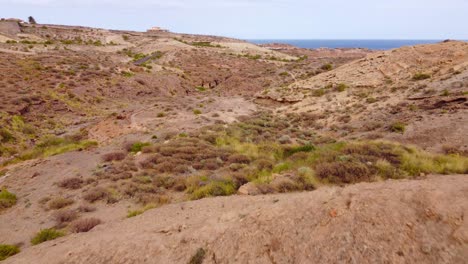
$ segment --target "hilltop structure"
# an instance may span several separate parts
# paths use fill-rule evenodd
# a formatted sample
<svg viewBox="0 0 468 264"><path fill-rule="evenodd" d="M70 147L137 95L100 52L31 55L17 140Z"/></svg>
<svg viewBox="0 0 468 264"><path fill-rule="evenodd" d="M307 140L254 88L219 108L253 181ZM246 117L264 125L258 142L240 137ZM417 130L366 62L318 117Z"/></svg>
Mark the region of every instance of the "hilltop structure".
<svg viewBox="0 0 468 264"><path fill-rule="evenodd" d="M147 30L148 33L157 32L169 32L169 30L159 27L155 26Z"/></svg>

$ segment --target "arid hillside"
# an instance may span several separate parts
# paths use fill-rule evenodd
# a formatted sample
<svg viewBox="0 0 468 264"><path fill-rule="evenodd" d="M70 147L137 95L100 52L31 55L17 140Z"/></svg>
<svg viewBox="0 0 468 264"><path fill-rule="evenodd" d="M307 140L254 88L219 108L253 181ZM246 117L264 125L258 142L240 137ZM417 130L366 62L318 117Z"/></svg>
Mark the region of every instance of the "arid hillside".
<svg viewBox="0 0 468 264"><path fill-rule="evenodd" d="M426 149L441 152L445 150L456 148L461 152L468 151L468 138L466 137L468 100L467 90L468 84L468 42L447 41L443 43L410 47L374 53L363 58L305 80L300 80L286 87L267 89L257 95L260 98L267 98L279 101L291 101L298 102L292 107L282 107L279 111L311 114L322 117L319 126L325 131L336 136L343 136L347 138L384 138L418 145Z"/></svg>
<svg viewBox="0 0 468 264"><path fill-rule="evenodd" d="M274 44L258 46L241 40L221 37L180 34L157 30L138 32L55 25L28 24L12 20L0 20L0 220L0 258L15 263L51 263L70 263L142 262L157 259L165 263L242 263L254 261L280 263L299 262L372 262L377 259L394 263L461 262L467 244L463 217L468 169L468 102L468 43L454 41L383 51L360 49L306 49ZM402 236L390 236L397 225ZM340 252L331 254L338 242Z"/></svg>

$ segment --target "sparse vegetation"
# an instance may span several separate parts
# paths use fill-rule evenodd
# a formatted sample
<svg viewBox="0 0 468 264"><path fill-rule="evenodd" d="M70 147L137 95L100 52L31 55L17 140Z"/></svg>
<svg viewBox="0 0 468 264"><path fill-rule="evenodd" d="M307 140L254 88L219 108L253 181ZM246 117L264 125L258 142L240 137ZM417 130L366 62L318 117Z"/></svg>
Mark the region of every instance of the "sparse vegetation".
<svg viewBox="0 0 468 264"><path fill-rule="evenodd" d="M31 243L32 245L36 245L44 242L56 239L65 235L66 234L53 228L49 228L51 229L44 229L40 231L31 239Z"/></svg>
<svg viewBox="0 0 468 264"><path fill-rule="evenodd" d="M67 152L78 150L85 150L97 146L97 142L93 141L86 140L82 140L81 137L73 136L62 137L50 136L45 136L35 145L33 149L22 153L16 158L5 163L4 165L22 161L27 160L43 157L47 157L56 155Z"/></svg>

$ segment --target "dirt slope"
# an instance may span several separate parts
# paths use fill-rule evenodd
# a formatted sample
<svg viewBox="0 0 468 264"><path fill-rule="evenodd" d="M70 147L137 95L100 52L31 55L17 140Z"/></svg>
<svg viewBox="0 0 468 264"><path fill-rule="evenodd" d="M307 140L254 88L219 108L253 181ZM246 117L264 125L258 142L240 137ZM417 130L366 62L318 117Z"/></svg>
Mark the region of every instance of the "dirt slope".
<svg viewBox="0 0 468 264"><path fill-rule="evenodd" d="M136 218L99 226L90 232L66 237L29 248L4 263L188 263L194 254L204 252L204 263L464 263L468 256L468 222L465 216L468 212L468 179L466 175L450 176L430 176L424 180L366 183L345 187L322 188L313 192L265 196L216 198L171 205L150 211Z"/></svg>

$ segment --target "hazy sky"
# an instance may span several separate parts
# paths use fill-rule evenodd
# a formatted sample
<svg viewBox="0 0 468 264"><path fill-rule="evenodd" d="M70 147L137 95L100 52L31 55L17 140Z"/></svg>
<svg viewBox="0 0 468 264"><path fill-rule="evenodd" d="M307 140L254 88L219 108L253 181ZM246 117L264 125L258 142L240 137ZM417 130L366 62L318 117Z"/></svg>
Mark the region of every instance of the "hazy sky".
<svg viewBox="0 0 468 264"><path fill-rule="evenodd" d="M142 31L152 26L160 26L176 32L221 35L242 38L338 39L468 39L468 0L296 0L165 0L0 0L0 17L15 17L25 19L31 14L40 23L80 25L116 29L128 29Z"/></svg>

